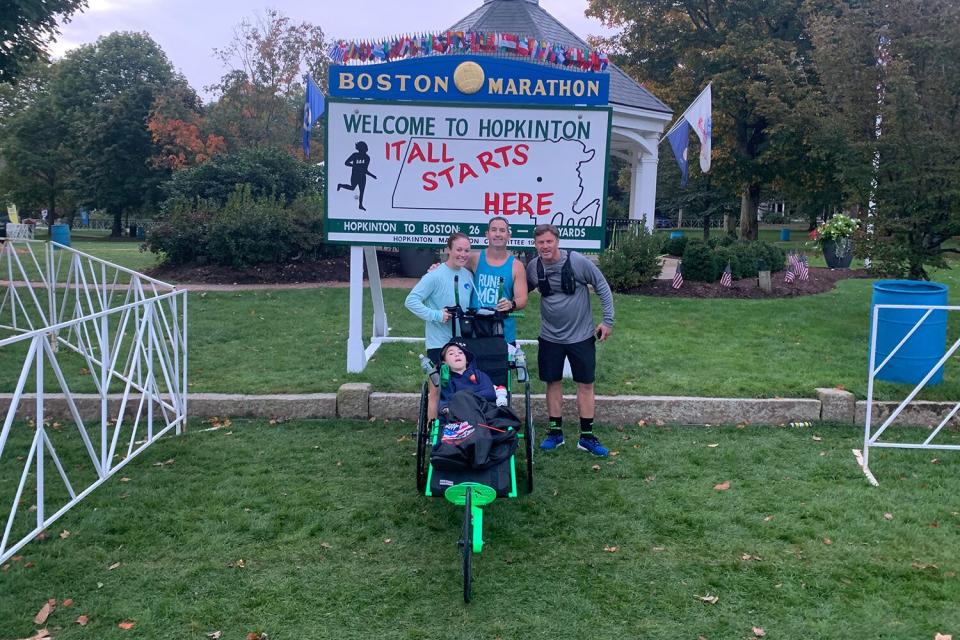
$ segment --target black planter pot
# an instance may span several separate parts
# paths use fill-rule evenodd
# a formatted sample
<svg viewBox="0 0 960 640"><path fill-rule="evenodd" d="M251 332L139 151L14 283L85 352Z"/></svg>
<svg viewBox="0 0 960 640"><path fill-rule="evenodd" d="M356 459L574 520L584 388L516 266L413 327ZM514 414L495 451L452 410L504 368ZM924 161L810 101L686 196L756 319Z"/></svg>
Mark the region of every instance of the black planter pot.
<svg viewBox="0 0 960 640"><path fill-rule="evenodd" d="M849 268L853 257L853 252L852 241L848 240L844 243L845 245L842 257L837 255L838 246L836 242L832 240L824 240L822 246L825 260L828 267L832 269L841 268Z"/></svg>
<svg viewBox="0 0 960 640"><path fill-rule="evenodd" d="M399 248L399 254L401 271L405 277L409 277L418 278L424 275L432 264L437 261L437 251L432 248L404 246Z"/></svg>

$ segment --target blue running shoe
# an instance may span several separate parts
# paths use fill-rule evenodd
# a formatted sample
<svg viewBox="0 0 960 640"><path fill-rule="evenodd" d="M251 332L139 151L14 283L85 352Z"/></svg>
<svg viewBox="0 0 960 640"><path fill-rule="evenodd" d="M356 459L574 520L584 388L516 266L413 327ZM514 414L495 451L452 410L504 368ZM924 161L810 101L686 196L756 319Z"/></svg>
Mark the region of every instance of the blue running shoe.
<svg viewBox="0 0 960 640"><path fill-rule="evenodd" d="M541 442L539 446L541 450L546 451L553 450L564 444L564 437L562 431L556 430L550 430Z"/></svg>
<svg viewBox="0 0 960 640"><path fill-rule="evenodd" d="M580 450L586 451L598 457L607 457L609 453L609 450L601 444L597 438L592 436L581 436L576 447Z"/></svg>

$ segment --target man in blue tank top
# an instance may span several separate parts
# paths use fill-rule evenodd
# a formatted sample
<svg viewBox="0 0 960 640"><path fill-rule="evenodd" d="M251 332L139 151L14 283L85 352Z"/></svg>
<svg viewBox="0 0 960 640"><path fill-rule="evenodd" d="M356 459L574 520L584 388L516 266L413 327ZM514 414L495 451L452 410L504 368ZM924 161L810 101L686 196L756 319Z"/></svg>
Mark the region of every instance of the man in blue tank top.
<svg viewBox="0 0 960 640"><path fill-rule="evenodd" d="M525 268L507 249L511 234L509 225L506 219L498 216L491 219L486 232L487 248L471 256L468 268L475 273L473 297L470 306L476 308L495 308L502 313L522 309L527 305L528 289ZM504 325L504 337L509 344L516 344L516 322L514 318L506 318Z"/></svg>

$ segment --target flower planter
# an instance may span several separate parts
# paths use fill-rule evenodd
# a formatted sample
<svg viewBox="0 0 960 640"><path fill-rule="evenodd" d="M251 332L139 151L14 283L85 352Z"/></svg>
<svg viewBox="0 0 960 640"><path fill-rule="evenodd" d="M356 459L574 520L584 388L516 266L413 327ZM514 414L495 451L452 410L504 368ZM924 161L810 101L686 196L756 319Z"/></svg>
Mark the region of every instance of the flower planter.
<svg viewBox="0 0 960 640"><path fill-rule="evenodd" d="M832 269L841 268L849 268L853 257L853 252L852 241L848 239L841 242L841 246L838 247L837 243L833 240L823 240L822 243L823 254L828 267Z"/></svg>

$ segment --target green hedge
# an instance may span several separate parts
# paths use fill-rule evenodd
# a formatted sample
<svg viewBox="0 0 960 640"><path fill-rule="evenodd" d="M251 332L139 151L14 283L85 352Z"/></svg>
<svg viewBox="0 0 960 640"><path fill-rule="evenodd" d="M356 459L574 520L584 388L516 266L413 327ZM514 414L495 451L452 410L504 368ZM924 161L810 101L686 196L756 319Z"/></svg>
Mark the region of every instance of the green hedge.
<svg viewBox="0 0 960 640"><path fill-rule="evenodd" d="M634 289L657 278L661 270L659 256L662 250L662 242L660 237L652 235L643 223L614 234L610 245L599 257L598 265L609 285L614 291L623 292Z"/></svg>
<svg viewBox="0 0 960 640"><path fill-rule="evenodd" d="M729 263L733 279L756 277L761 266L773 272L782 271L785 265L786 257L782 249L772 244L761 241L740 241L726 242L722 240L706 242L695 238L689 242L683 256L683 274L685 279L699 281L712 282L719 278Z"/></svg>
<svg viewBox="0 0 960 640"><path fill-rule="evenodd" d="M315 194L305 195L287 204L278 196L254 197L248 184L237 188L222 206L215 202L200 200L191 205L179 204L165 214L160 221L147 235L146 244L149 250L161 255L168 264L206 263L241 269L255 265L315 259L342 253L343 248L323 243L323 205L321 197Z"/></svg>

